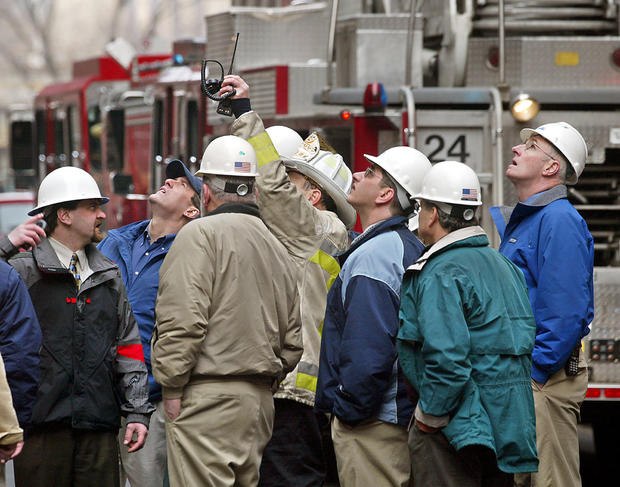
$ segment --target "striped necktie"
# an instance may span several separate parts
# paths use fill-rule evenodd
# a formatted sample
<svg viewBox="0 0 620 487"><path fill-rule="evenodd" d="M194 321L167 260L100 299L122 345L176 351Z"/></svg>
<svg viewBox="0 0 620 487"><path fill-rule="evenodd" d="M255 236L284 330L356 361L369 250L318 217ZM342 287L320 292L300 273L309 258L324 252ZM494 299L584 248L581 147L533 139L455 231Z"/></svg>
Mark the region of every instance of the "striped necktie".
<svg viewBox="0 0 620 487"><path fill-rule="evenodd" d="M81 284L81 279L77 269L78 259L77 253L73 253L73 254L70 261L69 268L70 271L74 277L77 287L79 288Z"/></svg>

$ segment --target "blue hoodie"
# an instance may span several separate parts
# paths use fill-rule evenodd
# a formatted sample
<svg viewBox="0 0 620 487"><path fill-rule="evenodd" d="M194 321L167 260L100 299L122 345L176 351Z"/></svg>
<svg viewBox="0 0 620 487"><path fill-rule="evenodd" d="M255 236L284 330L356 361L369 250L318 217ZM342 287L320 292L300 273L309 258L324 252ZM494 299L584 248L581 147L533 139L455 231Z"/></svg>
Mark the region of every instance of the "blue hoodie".
<svg viewBox="0 0 620 487"><path fill-rule="evenodd" d="M529 293L530 302L536 323L536 339L533 354L532 379L544 384L551 375L561 369L582 337L589 333L589 327L594 315L593 284L593 263L594 259L593 240L586 223L567 199L567 188L563 185L559 185L534 195L513 207L494 207L489 210L501 238L500 252L518 266L524 274Z"/></svg>
<svg viewBox="0 0 620 487"><path fill-rule="evenodd" d="M397 360L396 341L399 325L400 287L405 269L417 260L424 246L407 227L407 219L397 215L373 226L354 240L349 250L341 256L341 272L328 293L326 313L322 335L320 360L315 407L318 411L335 414L344 423L354 425L372 417L393 424L407 425L413 411L413 406L406 397L403 375Z"/></svg>

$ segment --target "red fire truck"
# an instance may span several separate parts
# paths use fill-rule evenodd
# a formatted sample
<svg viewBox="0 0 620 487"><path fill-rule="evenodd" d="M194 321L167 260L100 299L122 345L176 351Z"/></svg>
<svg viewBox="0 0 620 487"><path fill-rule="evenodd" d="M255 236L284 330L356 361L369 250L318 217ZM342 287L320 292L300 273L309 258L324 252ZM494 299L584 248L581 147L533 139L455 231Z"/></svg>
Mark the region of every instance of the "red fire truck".
<svg viewBox="0 0 620 487"><path fill-rule="evenodd" d="M16 121L11 128L11 154L20 154L11 161L16 183L23 185L26 180L20 177L24 174L35 174L35 185L50 171L60 166L71 165L83 168L94 176L104 193L111 195L108 217L112 226L146 216L146 205L142 198L124 198L124 202L112 194L112 182L115 176L124 172L135 176L130 193L139 195L148 193L150 134L136 129L125 134L118 131L115 122L124 115L115 108L119 104L131 105L133 100L132 82L142 81L158 74L160 66L172 63L170 54L138 56L127 70L109 55L77 62L73 65L73 75L70 81L46 86L36 97L34 103L34 130L29 129L26 121Z"/></svg>

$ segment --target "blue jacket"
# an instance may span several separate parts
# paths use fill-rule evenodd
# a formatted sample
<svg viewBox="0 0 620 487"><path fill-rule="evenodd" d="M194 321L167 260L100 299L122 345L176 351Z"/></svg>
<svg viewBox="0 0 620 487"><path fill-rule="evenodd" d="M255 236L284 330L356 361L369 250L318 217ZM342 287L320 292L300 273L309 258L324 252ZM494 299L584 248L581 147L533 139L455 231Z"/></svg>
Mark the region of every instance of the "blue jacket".
<svg viewBox="0 0 620 487"><path fill-rule="evenodd" d="M109 231L107 236L98 246L99 250L119 267L126 288L129 301L139 328L145 362L148 370L149 390L149 397L150 403L160 401L162 396L161 387L153 378L151 364L151 350L150 343L155 323L155 307L159 283L159 270L174 238L166 238L162 246L155 251L151 252L150 259L138 276L131 276L133 247L135 239L142 235L151 220L146 220L127 225L123 227Z"/></svg>
<svg viewBox="0 0 620 487"><path fill-rule="evenodd" d="M531 382L531 355L535 338L535 325L523 276L517 267L490 246L486 235L480 227L468 227L450 233L431 246L417 262L407 270L403 281L400 316L401 326L398 336L399 361L405 374L419 395L417 418L425 414L444 424L441 431L456 450L469 445L483 445L495 452L499 469L510 473L536 471L537 464L534 403Z"/></svg>
<svg viewBox="0 0 620 487"><path fill-rule="evenodd" d="M0 351L3 360L15 410L21 427L29 425L39 380L39 353L42 339L42 335L38 320L28 291L25 284L14 269L4 261L0 261Z"/></svg>
<svg viewBox="0 0 620 487"><path fill-rule="evenodd" d="M563 367L573 349L589 331L588 327L594 316L593 289L593 264L594 258L593 239L584 220L566 198L567 190L565 186L559 185L533 196L513 207L493 207L490 211L501 238L500 252L517 265L523 272L529 292L529 297L537 327L533 359L532 379L544 384L550 376Z"/></svg>
<svg viewBox="0 0 620 487"><path fill-rule="evenodd" d="M418 258L424 246L407 228L407 218L396 216L377 224L358 237L341 257L341 270L327 297L327 305L322 337L319 371L315 406L318 411L334 414L342 421L352 426L371 417L390 423L407 425L413 411L413 406L406 397L402 372L397 360L396 341L401 282L405 269Z"/></svg>

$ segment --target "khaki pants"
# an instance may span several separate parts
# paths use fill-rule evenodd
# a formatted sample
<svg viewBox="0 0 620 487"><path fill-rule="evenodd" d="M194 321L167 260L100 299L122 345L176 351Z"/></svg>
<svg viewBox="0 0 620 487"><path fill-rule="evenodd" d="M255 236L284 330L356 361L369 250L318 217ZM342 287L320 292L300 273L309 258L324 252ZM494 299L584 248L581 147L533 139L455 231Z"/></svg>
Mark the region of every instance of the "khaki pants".
<svg viewBox="0 0 620 487"><path fill-rule="evenodd" d="M334 416L332 424L332 436L337 463L339 481L342 487L362 487L375 486L406 487L413 485L411 477L411 468L407 440L409 436L405 427L377 420L373 420L353 427L345 425Z"/></svg>
<svg viewBox="0 0 620 487"><path fill-rule="evenodd" d="M236 380L209 380L186 386L183 393L181 414L172 422L165 413L168 454L168 467L171 487L252 487L258 485L260 464L263 450L271 436L274 414L274 404L270 385Z"/></svg>
<svg viewBox="0 0 620 487"><path fill-rule="evenodd" d="M586 368L581 369L577 376L566 376L563 368L552 375L542 388L532 381L536 415L536 428L539 463L538 473L526 474L515 474L515 485L522 487L530 486L535 487L581 487L579 468L579 451L577 425L581 404L584 400L588 381Z"/></svg>
<svg viewBox="0 0 620 487"><path fill-rule="evenodd" d="M162 401L154 404L156 408L150 419L148 434L144 447L136 452L128 453L127 448L123 443L125 435L126 419L122 418L122 423L118 438L121 462L121 486L125 487L125 479L129 480L131 487L162 487L163 483L167 460L166 449L165 424Z"/></svg>

